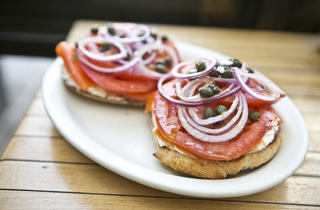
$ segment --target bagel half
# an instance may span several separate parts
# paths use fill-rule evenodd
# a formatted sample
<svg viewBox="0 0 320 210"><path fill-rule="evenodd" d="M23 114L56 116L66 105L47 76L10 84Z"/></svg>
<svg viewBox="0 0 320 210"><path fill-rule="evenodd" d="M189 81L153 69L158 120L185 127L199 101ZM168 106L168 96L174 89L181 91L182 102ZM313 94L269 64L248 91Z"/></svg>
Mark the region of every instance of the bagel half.
<svg viewBox="0 0 320 210"><path fill-rule="evenodd" d="M134 100L126 97L119 94L111 93L106 90L99 87L90 87L88 91L84 91L80 89L71 77L65 68L63 64L62 65L62 71L61 75L64 85L70 90L75 93L90 99L101 102L106 103L125 105L141 107L145 106L146 102L144 101Z"/></svg>
<svg viewBox="0 0 320 210"><path fill-rule="evenodd" d="M236 159L231 160L227 161L221 160L210 160L206 161L200 160L192 155L182 152L178 152L175 148L174 144L169 143L164 146L159 144L157 136L157 133L153 132L155 140L157 147L157 151L153 155L162 162L161 163L179 172L196 177L202 178L217 179L225 178L229 176L235 175L244 170L257 168L272 159L277 152L281 144L282 138L281 133L279 128L276 134L275 134L272 142L267 147L260 151L252 153L248 153Z"/></svg>

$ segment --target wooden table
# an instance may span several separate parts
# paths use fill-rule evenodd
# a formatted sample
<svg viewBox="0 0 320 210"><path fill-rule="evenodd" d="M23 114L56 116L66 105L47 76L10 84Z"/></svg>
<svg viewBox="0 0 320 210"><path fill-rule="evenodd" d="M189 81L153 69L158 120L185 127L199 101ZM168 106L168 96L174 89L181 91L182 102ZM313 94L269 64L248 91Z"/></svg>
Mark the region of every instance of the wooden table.
<svg viewBox="0 0 320 210"><path fill-rule="evenodd" d="M128 180L94 163L71 146L61 137L49 119L44 109L40 93L35 97L31 106L25 115L0 161L0 209L134 209L227 209L231 208L240 209L255 209L259 208L274 209L312 209L320 206L320 70L319 37L313 34L273 32L210 28L158 25L157 27L168 34L171 39L182 41L206 47L240 59L260 70L285 90L300 110L306 122L310 138L309 151L303 165L290 177L284 182L273 188L264 192L249 196L227 199L205 199L191 198L159 191ZM84 35L93 24L103 22L77 21L73 26L68 37L68 41L73 41Z"/></svg>

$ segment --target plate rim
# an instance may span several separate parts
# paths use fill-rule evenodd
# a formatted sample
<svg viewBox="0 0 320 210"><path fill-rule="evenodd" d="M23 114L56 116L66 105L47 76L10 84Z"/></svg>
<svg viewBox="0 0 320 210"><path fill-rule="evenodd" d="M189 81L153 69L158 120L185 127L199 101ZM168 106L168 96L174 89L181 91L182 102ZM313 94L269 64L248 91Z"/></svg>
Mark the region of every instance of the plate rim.
<svg viewBox="0 0 320 210"><path fill-rule="evenodd" d="M91 151L100 151L107 152L96 147L99 145L96 145L94 150L86 148L81 142L75 140L77 135L71 133L73 131L68 131L61 125L60 120L56 114L55 109L50 102L49 98L50 94L49 90L47 87L50 83L51 74L58 73L54 72L60 58L57 58L48 69L42 81L42 98L45 109L50 119L58 131L63 137L66 140L74 147L89 158L104 167L128 179L153 188L182 195L206 198L216 198L235 197L248 195L263 191L272 187L280 183L290 176L296 170L297 170L304 160L308 149L308 132L303 118L301 114L289 97L286 98L296 113L299 119L298 120L302 127L303 142L304 147L301 147L301 151L298 161L288 170L276 179L271 182L269 180L268 184L259 185L259 187L242 189L237 191L222 192L217 192L200 189L186 189L184 185L174 186L167 185L172 181L176 181L176 177L180 177L178 179L190 181L190 179L196 182L201 183L206 181L215 182L217 185L231 179L216 180L204 179L176 176L178 175L167 174L143 167L137 164L130 163L123 158L118 156L111 151L109 151L108 155L112 155L119 161L118 165L123 163L122 167L118 167L114 164L106 162L101 159L100 155ZM181 47L185 46L195 48L225 57L227 56L213 50L199 46L180 42L176 42L177 45ZM145 177L149 175L156 175L160 178L164 178L170 180L167 182L154 181L156 179ZM128 167L132 170L137 171L133 174L122 168Z"/></svg>

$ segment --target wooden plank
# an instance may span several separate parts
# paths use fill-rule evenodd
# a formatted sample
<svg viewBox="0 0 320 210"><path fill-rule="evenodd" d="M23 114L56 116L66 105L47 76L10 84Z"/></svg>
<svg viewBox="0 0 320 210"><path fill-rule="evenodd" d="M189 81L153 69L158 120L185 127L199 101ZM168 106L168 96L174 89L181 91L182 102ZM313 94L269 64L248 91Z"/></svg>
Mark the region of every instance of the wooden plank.
<svg viewBox="0 0 320 210"><path fill-rule="evenodd" d="M320 132L309 132L309 151L311 151L320 152Z"/></svg>
<svg viewBox="0 0 320 210"><path fill-rule="evenodd" d="M182 210L191 209L220 209L224 210L233 209L241 210L260 209L272 209L276 210L289 209L317 209L313 206L303 206L295 205L259 203L239 202L226 201L217 199L206 200L198 199L192 199L166 198L144 197L123 196L111 195L97 195L75 194L40 192L35 192L13 191L4 190L0 192L0 202L3 209L10 210L21 209L19 210L30 209L38 210L47 209L66 209L70 210L75 209L139 209L143 210L146 209L157 209L161 210L172 209Z"/></svg>
<svg viewBox="0 0 320 210"><path fill-rule="evenodd" d="M59 161L85 163L94 163L89 159L83 155L77 150L71 146L68 142L61 138L50 138L36 137L38 138L30 137L13 137L6 150L2 156L2 159L17 159L30 160L53 161Z"/></svg>
<svg viewBox="0 0 320 210"><path fill-rule="evenodd" d="M66 164L48 163L30 162L8 161L2 161L0 164L0 188L42 190L76 192L118 194L132 195L176 197L179 196L149 188L133 182L119 176L101 167L94 165L82 165ZM254 195L229 199L232 200L258 202L275 202L280 203L285 202L297 204L303 204L320 205L320 197L318 196L320 192L320 178L315 177L293 176L282 183L271 189Z"/></svg>
<svg viewBox="0 0 320 210"><path fill-rule="evenodd" d="M15 133L15 135L29 135L34 136L32 135L48 137L53 136L60 136L60 135L55 128L50 120L47 116L30 115L26 115L21 122Z"/></svg>
<svg viewBox="0 0 320 210"><path fill-rule="evenodd" d="M320 153L308 152L305 160L301 167L294 173L297 175L307 175L319 176L320 178Z"/></svg>
<svg viewBox="0 0 320 210"><path fill-rule="evenodd" d="M25 113L28 115L47 115L44 105L42 101L42 98L40 97L35 97L30 106L27 112Z"/></svg>
<svg viewBox="0 0 320 210"><path fill-rule="evenodd" d="M312 114L318 114L320 111L319 106L320 108L320 96L318 97L309 97L305 96L293 95L294 96L290 97L291 99L298 108L303 114L307 113Z"/></svg>

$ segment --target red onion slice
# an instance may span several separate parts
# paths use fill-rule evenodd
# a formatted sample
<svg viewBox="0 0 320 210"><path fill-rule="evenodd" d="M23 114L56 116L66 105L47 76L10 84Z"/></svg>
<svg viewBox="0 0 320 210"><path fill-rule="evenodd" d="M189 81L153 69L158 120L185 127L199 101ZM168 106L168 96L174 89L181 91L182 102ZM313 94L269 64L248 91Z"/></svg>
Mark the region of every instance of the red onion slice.
<svg viewBox="0 0 320 210"><path fill-rule="evenodd" d="M188 115L186 110L187 108L183 107L183 113L188 123L196 129L202 132L204 132L210 134L218 134L224 132L233 126L238 120L242 112L243 106L243 102L241 99L240 101L236 115L224 126L220 128L216 129L211 129L200 125L193 121ZM237 97L239 97L238 95L237 93ZM190 109L190 108L187 109L191 110Z"/></svg>
<svg viewBox="0 0 320 210"><path fill-rule="evenodd" d="M131 69L139 63L140 59L140 58L137 57L132 59L131 61L127 62L122 65L118 67L113 68L109 68L98 66L90 62L86 59L82 53L78 52L77 55L80 62L91 68L96 71L107 74L114 74L119 73L130 70Z"/></svg>
<svg viewBox="0 0 320 210"><path fill-rule="evenodd" d="M273 94L268 96L259 94L254 91L248 86L246 85L246 81L245 81L241 78L241 74L244 74L240 72L238 68L233 67L232 69L233 75L236 80L243 90L253 97L264 101L273 101L277 100L280 96L280 94L278 91L272 90L272 86L270 84L272 82L262 75L263 74L255 75L256 76L247 74L249 78L250 77L253 77L259 81L262 82L260 81L265 82L261 84L266 86L271 89L272 93ZM270 81L270 83L268 82L269 81ZM268 85L269 83L269 86L266 85ZM256 73L258 73L257 71Z"/></svg>
<svg viewBox="0 0 320 210"><path fill-rule="evenodd" d="M216 123L220 121L222 121L229 117L236 109L239 103L239 93L237 93L235 98L231 106L228 110L224 112L220 115L215 116L207 119L203 119L199 118L199 117L196 112L194 108L188 108L189 113L191 117L197 124L202 125L208 125Z"/></svg>
<svg viewBox="0 0 320 210"><path fill-rule="evenodd" d="M150 47L151 46L148 46L139 51L136 51L135 56L141 57L139 56L141 56L146 52L153 50L157 52L158 51L164 50L169 54L172 59L172 64L173 66L178 64L179 60L178 56L174 49L172 47L165 45L161 45L155 44ZM150 78L157 80L163 76L165 75L148 68L146 64L140 63L136 71Z"/></svg>
<svg viewBox="0 0 320 210"><path fill-rule="evenodd" d="M227 91L223 94L216 95L212 97L205 99L200 100L202 101L190 102L184 101L180 99L175 99L167 95L163 89L162 85L163 87L164 82L170 79L174 78L171 73L167 73L167 74L160 78L157 85L159 93L161 94L161 96L172 103L183 106L194 107L203 105L216 101L220 100L224 98L232 96L234 94L240 90L240 87L232 84L229 86L228 91Z"/></svg>
<svg viewBox="0 0 320 210"><path fill-rule="evenodd" d="M203 132L196 129L189 124L186 119L181 106L178 107L178 116L181 124L188 133L198 139L202 141L213 143L220 142L224 142L230 140L234 138L242 131L245 126L248 119L248 106L244 96L240 91L240 96L241 96L240 100L243 105L242 110L242 114L240 119L236 125L231 129L227 132L220 135L209 135Z"/></svg>
<svg viewBox="0 0 320 210"><path fill-rule="evenodd" d="M150 53L150 56L141 62L145 65L148 65L149 64L156 58L157 52L153 51Z"/></svg>
<svg viewBox="0 0 320 210"><path fill-rule="evenodd" d="M136 25L132 31L125 31L128 37L120 38L122 37L117 37L118 40L122 43L126 43L141 42L145 40L149 37L150 37L150 27L149 27L145 25L140 24L136 24ZM143 32L143 35L141 36L138 35L142 32Z"/></svg>
<svg viewBox="0 0 320 210"><path fill-rule="evenodd" d="M216 64L216 60L212 60L208 58L200 58L190 61L183 62L177 65L172 69L172 73L174 77L182 79L187 79L197 78L204 75L208 74ZM206 67L206 69L200 72L197 72L197 69L195 68L195 64L198 62L202 62L205 63ZM182 70L185 73L181 73L178 71ZM195 73L190 73L190 72L194 72Z"/></svg>
<svg viewBox="0 0 320 210"><path fill-rule="evenodd" d="M181 82L179 81L177 82L176 87L176 91L179 98L184 101L189 102L194 102L209 101L211 102L216 101L221 99L221 96L223 96L233 90L236 86L235 84L230 84L227 88L217 95L215 95L211 97L205 99L201 97L199 93L195 95L191 94L190 96L189 92L193 92L194 93L197 87L198 87L202 84L207 85L213 83L211 78L207 77L204 77L190 82L181 89L181 91L179 91L181 84ZM210 81L211 79L211 83Z"/></svg>
<svg viewBox="0 0 320 210"><path fill-rule="evenodd" d="M94 60L103 61L113 61L121 59L126 57L127 55L126 51L124 47L121 43L114 39L109 37L102 37L97 36L93 37L87 37L83 39L78 42L79 50L88 57ZM85 48L85 45L89 43L104 43L102 42L107 42L115 46L119 49L120 52L117 54L105 56L103 56L100 54L96 54L89 51Z"/></svg>

